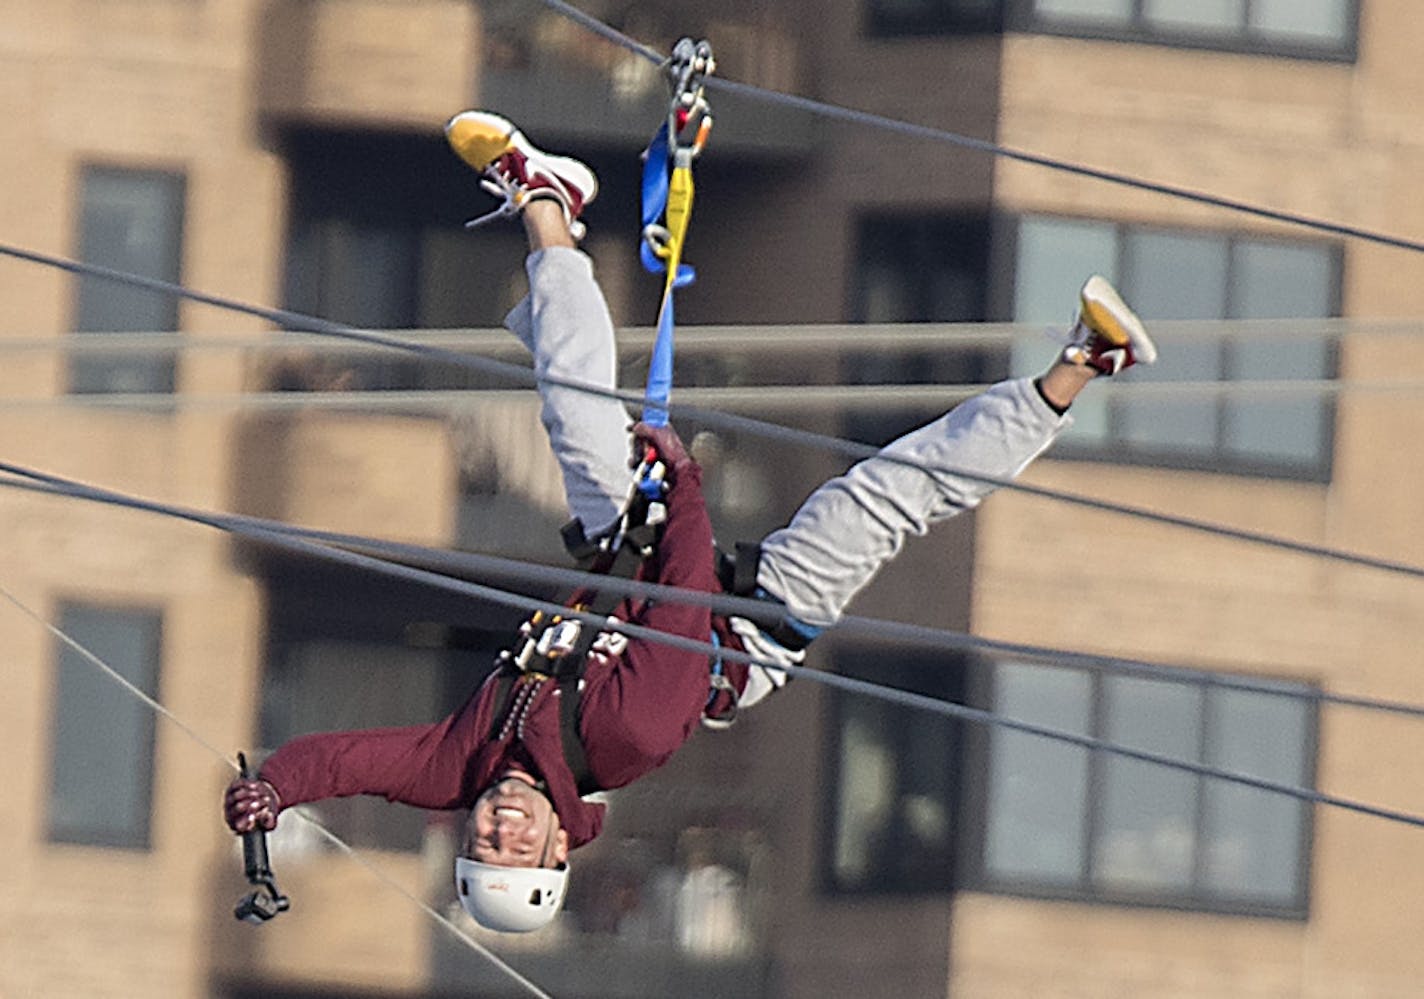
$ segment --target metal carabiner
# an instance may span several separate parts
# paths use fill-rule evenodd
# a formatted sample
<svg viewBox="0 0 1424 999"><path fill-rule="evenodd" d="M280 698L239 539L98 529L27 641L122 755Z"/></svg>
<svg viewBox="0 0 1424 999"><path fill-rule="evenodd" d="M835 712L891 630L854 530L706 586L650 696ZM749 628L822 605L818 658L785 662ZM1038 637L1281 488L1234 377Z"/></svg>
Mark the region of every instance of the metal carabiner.
<svg viewBox="0 0 1424 999"><path fill-rule="evenodd" d="M690 150L693 156L700 152L706 140L711 124L710 110L705 98L705 79L715 71L715 61L710 43L705 40L694 43L691 38L684 37L677 42L670 57L663 65L672 89L669 107L667 132L670 144L680 150Z"/></svg>
<svg viewBox="0 0 1424 999"><path fill-rule="evenodd" d="M672 248L673 234L666 226L656 223L651 223L642 229L642 238L657 259L666 261L671 254Z"/></svg>

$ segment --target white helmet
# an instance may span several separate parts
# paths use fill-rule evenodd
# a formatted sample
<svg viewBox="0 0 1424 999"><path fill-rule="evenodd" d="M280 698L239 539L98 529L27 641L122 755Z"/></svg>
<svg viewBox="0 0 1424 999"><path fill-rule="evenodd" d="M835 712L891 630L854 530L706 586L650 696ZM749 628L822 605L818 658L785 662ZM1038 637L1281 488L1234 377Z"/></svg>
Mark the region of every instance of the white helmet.
<svg viewBox="0 0 1424 999"><path fill-rule="evenodd" d="M551 922L562 906L568 884L568 865L563 863L557 869L513 867L489 864L458 856L455 861L455 882L460 904L475 921L486 928L501 932L529 932L540 928Z"/></svg>

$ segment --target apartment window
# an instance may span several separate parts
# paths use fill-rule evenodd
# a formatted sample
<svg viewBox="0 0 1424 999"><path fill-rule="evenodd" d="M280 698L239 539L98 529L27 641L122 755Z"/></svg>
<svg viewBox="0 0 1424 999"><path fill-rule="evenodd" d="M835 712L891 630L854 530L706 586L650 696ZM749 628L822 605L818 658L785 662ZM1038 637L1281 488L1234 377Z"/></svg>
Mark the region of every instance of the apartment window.
<svg viewBox="0 0 1424 999"><path fill-rule="evenodd" d="M1075 33L1102 34L1146 41L1341 58L1353 58L1358 14L1358 0L1025 0L1024 7L1032 29Z"/></svg>
<svg viewBox="0 0 1424 999"><path fill-rule="evenodd" d="M869 0L867 8L869 34L881 36L917 35L937 35L974 32L995 31L1001 29L1003 9L1002 0Z"/></svg>
<svg viewBox="0 0 1424 999"><path fill-rule="evenodd" d="M462 221L492 206L466 166L443 145L404 135L297 128L280 137L291 171L291 222L285 272L284 302L291 310L373 330L495 327L523 293L525 241L517 226L489 226L469 232ZM337 384L365 390L401 390L482 387L487 379L464 369L388 352L367 352L285 373L293 385Z"/></svg>
<svg viewBox="0 0 1424 999"><path fill-rule="evenodd" d="M51 728L51 775L48 804L48 839L53 842L138 849L149 848L155 725L154 712L67 644L58 642L54 713ZM147 695L157 697L161 645L161 615L154 611L98 607L70 602L59 607L59 628Z"/></svg>
<svg viewBox="0 0 1424 999"><path fill-rule="evenodd" d="M1013 315L1019 321L1065 325L1083 277L1097 271L1112 280L1145 320L1322 318L1338 314L1341 277L1340 253L1336 245L1046 217L1028 217L1019 221ZM1118 460L1324 480L1329 478L1333 445L1333 396L1304 390L1298 393L1208 393L1113 398L1100 392L1074 403L1075 427L1065 438L1060 454L1105 453ZM1227 325L1220 332L1174 338L1160 344L1166 364L1137 367L1123 377L1123 384L1150 382L1278 382L1332 380L1337 369L1333 341L1307 330L1239 335ZM1042 368L1043 344L1036 338L1016 346L1013 370L1028 374Z"/></svg>
<svg viewBox="0 0 1424 999"><path fill-rule="evenodd" d="M986 888L1040 895L1301 917L1307 909L1311 819L1310 805L1285 796L1077 747L997 727L988 732L978 874ZM1315 704L1305 686L1280 682L1272 692L1248 691L1211 682L1178 683L1020 663L997 663L992 670L992 709L1008 717L1107 740L1125 746L1295 786L1313 786L1316 733Z"/></svg>
<svg viewBox="0 0 1424 999"><path fill-rule="evenodd" d="M828 889L838 892L919 892L948 890L954 877L955 821L963 727L960 721L852 694L837 694L833 713L835 779L829 804ZM892 660L870 652L838 657L837 671L940 699L962 702L966 687L963 657L897 654Z"/></svg>
<svg viewBox="0 0 1424 999"><path fill-rule="evenodd" d="M987 219L981 216L868 215L860 220L857 230L852 321L865 323L956 322L983 320L986 308L984 290L990 231Z"/></svg>
<svg viewBox="0 0 1424 999"><path fill-rule="evenodd" d="M159 171L89 167L83 171L81 183L79 254L81 261L148 278L177 283L180 278L185 182L181 175ZM178 330L178 301L175 296L94 277L78 277L74 330L78 333L131 332L154 333ZM70 364L70 391L77 393L170 393L175 386L174 348L162 347L141 351L127 347L110 355L77 351Z"/></svg>
<svg viewBox="0 0 1424 999"><path fill-rule="evenodd" d="M985 320L990 223L984 216L930 215L870 215L860 220L857 233L851 320L858 323L977 322ZM847 385L985 383L1004 375L1002 358L994 351L964 348L948 343L932 349L886 351L883 347L843 353L841 379ZM940 414L937 407L902 407L890 402L872 412L854 412L845 418L843 434L864 443L882 444Z"/></svg>

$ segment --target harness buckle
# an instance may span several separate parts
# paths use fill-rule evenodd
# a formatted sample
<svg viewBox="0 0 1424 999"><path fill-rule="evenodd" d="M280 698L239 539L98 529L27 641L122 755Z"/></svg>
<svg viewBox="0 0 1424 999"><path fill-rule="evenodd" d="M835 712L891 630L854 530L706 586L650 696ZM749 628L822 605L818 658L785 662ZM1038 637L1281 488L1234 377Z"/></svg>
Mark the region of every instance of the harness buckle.
<svg viewBox="0 0 1424 999"><path fill-rule="evenodd" d="M555 660L565 657L576 648L584 623L577 619L555 617L538 635L535 645L535 652L546 660Z"/></svg>

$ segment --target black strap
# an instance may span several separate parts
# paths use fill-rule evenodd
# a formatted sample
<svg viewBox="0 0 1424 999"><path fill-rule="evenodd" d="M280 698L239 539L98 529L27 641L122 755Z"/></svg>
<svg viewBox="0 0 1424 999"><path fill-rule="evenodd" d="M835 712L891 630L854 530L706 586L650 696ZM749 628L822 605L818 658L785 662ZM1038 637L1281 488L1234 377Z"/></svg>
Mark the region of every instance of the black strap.
<svg viewBox="0 0 1424 999"><path fill-rule="evenodd" d="M579 732L583 678L587 667L589 654L602 629L600 623L584 621L574 648L554 662L560 700L560 734L563 753L581 796L602 790L591 774L587 761L586 750ZM633 578L649 549L629 532L606 566L598 568L603 574L623 578ZM622 595L610 589L595 590L588 602L579 608L600 618L607 617L622 599Z"/></svg>
<svg viewBox="0 0 1424 999"><path fill-rule="evenodd" d="M734 547L735 554L731 556L719 549L718 556L717 573L724 592L738 596L753 596L757 588L757 577L761 555L760 543L738 541Z"/></svg>
<svg viewBox="0 0 1424 999"><path fill-rule="evenodd" d="M754 621L769 637L792 652L804 650L812 639L787 623L784 605L778 598L758 589L757 578L762 553L760 543L738 542L734 545L735 556L718 550L717 574L724 591L734 596L753 597L767 602L767 611Z"/></svg>
<svg viewBox="0 0 1424 999"><path fill-rule="evenodd" d="M602 629L599 622L583 621L573 647L563 655L521 668L507 653L496 675L495 707L488 739L496 739L513 699L515 681L527 671L540 672L556 680L560 705L560 738L563 754L581 796L603 789L592 778L579 729L582 685L589 654ZM565 525L561 532L567 549L582 567L597 574L633 579L642 563L655 549L658 526L644 522L627 529L612 552L606 538L589 540L577 518ZM593 589L572 608L604 618L615 609L624 597L612 589ZM535 631L528 639L537 642L542 631L559 623L559 616L540 615L534 617Z"/></svg>
<svg viewBox="0 0 1424 999"><path fill-rule="evenodd" d="M581 676L568 675L558 678L558 692L560 699L560 737L565 760L574 778L578 793L583 796L603 789L593 778L588 765L585 747L579 732L582 680Z"/></svg>
<svg viewBox="0 0 1424 999"><path fill-rule="evenodd" d="M565 548L580 568L584 568L596 558L601 550L600 540L588 538L582 523L577 517L564 524L560 532Z"/></svg>

